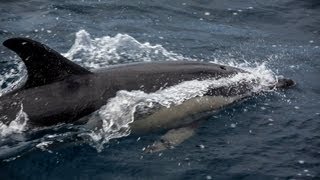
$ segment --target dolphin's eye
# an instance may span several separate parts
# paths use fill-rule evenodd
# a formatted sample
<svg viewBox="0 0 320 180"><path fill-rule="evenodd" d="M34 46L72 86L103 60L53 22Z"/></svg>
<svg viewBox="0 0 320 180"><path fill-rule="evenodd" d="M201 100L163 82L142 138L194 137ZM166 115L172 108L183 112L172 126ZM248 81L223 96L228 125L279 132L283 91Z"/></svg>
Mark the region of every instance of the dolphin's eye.
<svg viewBox="0 0 320 180"><path fill-rule="evenodd" d="M224 66L220 66L220 69L226 70L226 67Z"/></svg>

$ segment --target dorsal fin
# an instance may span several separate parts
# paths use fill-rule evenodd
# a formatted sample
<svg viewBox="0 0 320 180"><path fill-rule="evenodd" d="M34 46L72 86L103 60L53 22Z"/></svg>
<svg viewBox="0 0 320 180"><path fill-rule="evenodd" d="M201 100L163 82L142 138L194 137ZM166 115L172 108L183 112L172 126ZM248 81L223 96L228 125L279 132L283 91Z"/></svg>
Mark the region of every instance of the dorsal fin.
<svg viewBox="0 0 320 180"><path fill-rule="evenodd" d="M30 39L24 38L12 38L3 42L3 45L17 53L25 64L28 72L28 78L25 85L22 87L25 89L29 88L43 85L51 83L62 80L67 77L74 74L75 75L90 74L91 72L77 64L76 64L64 57L62 55L48 47L40 43Z"/></svg>

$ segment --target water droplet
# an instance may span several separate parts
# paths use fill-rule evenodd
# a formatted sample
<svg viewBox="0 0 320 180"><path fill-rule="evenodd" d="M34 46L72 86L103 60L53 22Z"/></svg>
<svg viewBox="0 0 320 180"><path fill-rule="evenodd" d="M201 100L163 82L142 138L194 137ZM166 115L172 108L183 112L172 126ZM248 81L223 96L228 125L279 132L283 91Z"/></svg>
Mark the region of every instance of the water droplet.
<svg viewBox="0 0 320 180"><path fill-rule="evenodd" d="M304 164L305 163L304 160L299 160L299 162L298 160L299 164Z"/></svg>
<svg viewBox="0 0 320 180"><path fill-rule="evenodd" d="M211 180L213 178L209 175L207 175L206 178L207 180Z"/></svg>
<svg viewBox="0 0 320 180"><path fill-rule="evenodd" d="M233 15L238 15L238 13L234 12Z"/></svg>
<svg viewBox="0 0 320 180"><path fill-rule="evenodd" d="M234 124L233 122L230 126L231 128L235 128L236 126L235 122Z"/></svg>
<svg viewBox="0 0 320 180"><path fill-rule="evenodd" d="M210 14L210 12L205 12L204 15L209 16Z"/></svg>

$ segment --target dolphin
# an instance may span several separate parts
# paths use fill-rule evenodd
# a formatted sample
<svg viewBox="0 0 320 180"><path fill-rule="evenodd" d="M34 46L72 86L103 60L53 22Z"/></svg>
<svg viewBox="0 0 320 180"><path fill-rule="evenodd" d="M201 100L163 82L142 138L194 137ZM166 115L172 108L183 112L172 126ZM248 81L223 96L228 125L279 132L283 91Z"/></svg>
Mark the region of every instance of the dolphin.
<svg viewBox="0 0 320 180"><path fill-rule="evenodd" d="M107 103L109 99L115 97L118 91L123 90L129 91L140 90L149 93L174 86L186 81L226 78L241 73L250 73L234 67L211 63L178 61L172 62L159 62L137 63L113 66L92 72L71 61L47 46L31 39L18 37L9 39L3 42L4 46L17 53L25 64L28 74L27 79L24 84L0 97L0 122L7 125L13 121L23 105L23 111L27 114L29 127L39 127L50 126L62 123L76 123L80 121L89 124L88 115L98 110ZM197 114L206 115L210 112L221 108L252 95L252 83L238 83L229 86L209 89L203 96L189 99L182 103L172 107L160 107L147 114L140 117L130 124L131 132L137 134L152 132L160 129L169 131L145 151L151 152L163 150L179 144L191 136L198 125L196 118L189 118ZM283 78L268 88L286 88L295 84L293 80Z"/></svg>

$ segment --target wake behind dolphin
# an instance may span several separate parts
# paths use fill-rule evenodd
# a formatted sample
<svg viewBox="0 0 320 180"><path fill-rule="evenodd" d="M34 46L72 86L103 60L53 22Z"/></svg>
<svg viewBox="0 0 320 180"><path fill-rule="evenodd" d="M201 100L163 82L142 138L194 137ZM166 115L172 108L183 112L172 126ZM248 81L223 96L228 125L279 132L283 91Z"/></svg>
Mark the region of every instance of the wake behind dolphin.
<svg viewBox="0 0 320 180"><path fill-rule="evenodd" d="M24 38L13 38L7 40L2 44L18 54L26 65L28 73L28 79L22 87L0 97L0 120L3 124L8 125L15 120L17 113L21 111L21 106L28 119L28 127L34 127L49 126L61 123L85 123L89 126L107 126L111 128L113 124L108 124L104 119L112 118L118 119L105 113L99 113L100 108L112 109L112 101L120 93L138 91L150 94L155 98L162 95L159 90L174 91L175 86L185 83L185 88L190 87L190 82L221 81L220 86L214 86L209 83L202 91L198 91L191 96L184 98L178 97L181 101L167 104L160 101L158 108L154 108L150 111L140 113L136 111L127 113L138 113L137 117L129 124L131 133L146 133L164 129L168 130L161 140L150 147L148 151L156 151L165 149L180 143L193 134L200 118L189 118L197 114L205 114L221 108L259 92L254 89L260 83L256 80L248 81L241 79L241 74L251 74L247 71L237 68L211 63L189 62L166 62L129 64L107 68L94 73L72 62L48 47L38 42ZM283 88L291 86L295 83L288 79L281 79L264 89ZM142 108L148 104L144 103L134 105L135 109ZM224 82L231 78L236 79L229 82ZM151 106L155 107L151 97ZM188 91L193 91L191 87Z"/></svg>

